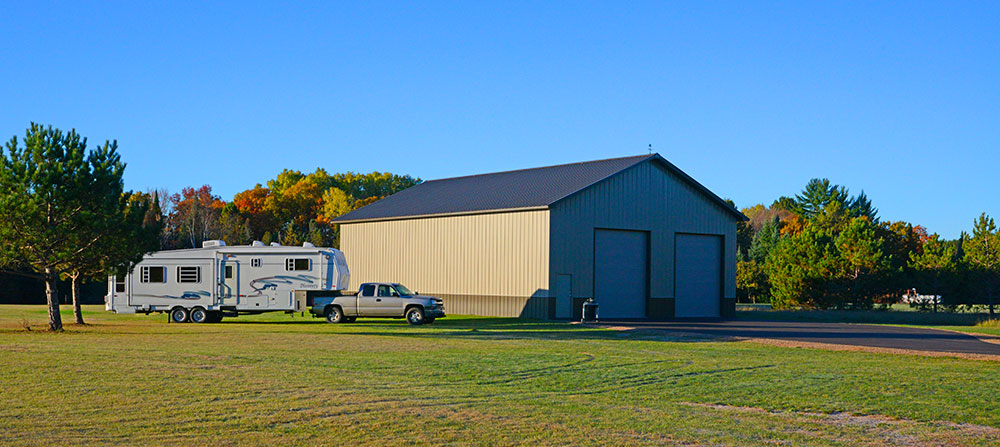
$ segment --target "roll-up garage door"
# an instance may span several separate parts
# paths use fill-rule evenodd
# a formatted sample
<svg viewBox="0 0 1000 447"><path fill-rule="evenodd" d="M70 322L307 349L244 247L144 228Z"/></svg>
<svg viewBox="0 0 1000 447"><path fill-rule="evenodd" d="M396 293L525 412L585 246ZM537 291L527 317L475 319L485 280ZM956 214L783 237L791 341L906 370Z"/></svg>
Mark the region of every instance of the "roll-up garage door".
<svg viewBox="0 0 1000 447"><path fill-rule="evenodd" d="M675 248L675 317L719 317L722 288L722 237L714 235L677 234Z"/></svg>
<svg viewBox="0 0 1000 447"><path fill-rule="evenodd" d="M595 249L594 278L595 298L599 305L599 314L602 319L615 318L646 318L646 302L648 287L648 233L640 231L595 230Z"/></svg>

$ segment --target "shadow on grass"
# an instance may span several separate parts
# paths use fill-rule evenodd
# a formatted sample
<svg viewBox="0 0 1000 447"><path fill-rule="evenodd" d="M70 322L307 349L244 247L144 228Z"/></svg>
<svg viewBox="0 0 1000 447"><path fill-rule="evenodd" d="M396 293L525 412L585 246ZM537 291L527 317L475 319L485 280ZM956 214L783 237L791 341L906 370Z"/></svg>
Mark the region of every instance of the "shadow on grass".
<svg viewBox="0 0 1000 447"><path fill-rule="evenodd" d="M800 310L782 311L760 310L737 311L735 320L762 321L780 321L845 323L892 324L938 326L975 326L980 325L990 320L989 314L973 313L945 313L882 311L840 311L834 310L820 311Z"/></svg>

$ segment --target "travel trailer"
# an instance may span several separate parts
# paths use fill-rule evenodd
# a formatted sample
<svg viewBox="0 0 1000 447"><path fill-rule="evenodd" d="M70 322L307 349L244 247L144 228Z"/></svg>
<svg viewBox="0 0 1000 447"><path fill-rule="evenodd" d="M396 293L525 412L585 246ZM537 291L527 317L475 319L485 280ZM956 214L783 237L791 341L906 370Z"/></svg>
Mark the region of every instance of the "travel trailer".
<svg viewBox="0 0 1000 447"><path fill-rule="evenodd" d="M318 247L306 243L301 246L266 245L258 240L248 246L226 246L223 241L206 241L202 248L161 251L149 254L127 275L109 277L106 310L121 313L169 312L171 322L218 322L222 317L275 311L304 312L301 300L296 300L296 291L311 294L340 291L349 288L350 275L344 254L337 249Z"/></svg>

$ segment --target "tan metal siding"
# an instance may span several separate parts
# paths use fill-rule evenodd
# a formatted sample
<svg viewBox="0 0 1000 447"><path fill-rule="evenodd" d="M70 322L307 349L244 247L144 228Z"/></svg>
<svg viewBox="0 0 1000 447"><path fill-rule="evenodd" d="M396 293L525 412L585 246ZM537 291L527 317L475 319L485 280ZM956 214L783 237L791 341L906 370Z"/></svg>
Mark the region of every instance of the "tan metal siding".
<svg viewBox="0 0 1000 447"><path fill-rule="evenodd" d="M650 296L654 298L674 298L673 282L674 268L674 233L716 234L724 236L724 298L735 298L736 219L688 183L652 161L648 161L621 172L554 205L551 210L551 247L550 283L555 284L557 274L572 274L572 296L577 297L593 297L594 228L623 229L650 231Z"/></svg>
<svg viewBox="0 0 1000 447"><path fill-rule="evenodd" d="M450 313L505 316L537 316L543 306L547 313L549 249L549 210L530 211L341 224L341 249L345 254L351 273L351 287L356 288L360 283L376 281L400 282L417 291L442 296Z"/></svg>

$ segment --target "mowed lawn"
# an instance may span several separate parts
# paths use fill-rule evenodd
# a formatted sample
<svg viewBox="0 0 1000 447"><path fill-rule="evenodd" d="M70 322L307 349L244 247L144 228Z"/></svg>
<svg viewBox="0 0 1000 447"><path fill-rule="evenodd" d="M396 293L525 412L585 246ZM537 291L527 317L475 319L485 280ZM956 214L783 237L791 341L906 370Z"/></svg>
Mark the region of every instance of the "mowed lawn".
<svg viewBox="0 0 1000 447"><path fill-rule="evenodd" d="M308 317L275 314L226 320L220 324L166 324L166 315L117 316L89 306L87 327L68 324L64 334L44 333L45 309L41 306L0 306L0 445L334 445L664 445L997 445L1000 441L1000 362L854 352L837 352L695 338L670 338L662 334L589 329L570 324L451 316L428 326L410 327L400 320L362 320L354 324L331 325Z"/></svg>

